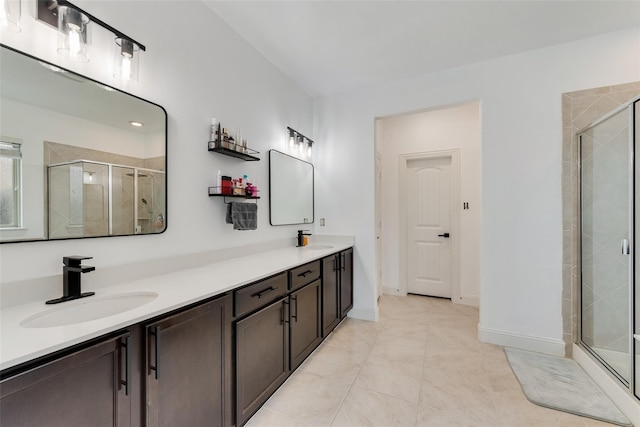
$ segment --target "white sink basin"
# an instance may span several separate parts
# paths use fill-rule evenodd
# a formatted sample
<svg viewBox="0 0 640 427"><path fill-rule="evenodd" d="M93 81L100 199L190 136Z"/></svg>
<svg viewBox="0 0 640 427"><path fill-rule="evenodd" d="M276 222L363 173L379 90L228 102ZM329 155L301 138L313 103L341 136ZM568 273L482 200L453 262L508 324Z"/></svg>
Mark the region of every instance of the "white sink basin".
<svg viewBox="0 0 640 427"><path fill-rule="evenodd" d="M308 245L307 248L313 250L325 250L334 248L334 246L330 245Z"/></svg>
<svg viewBox="0 0 640 427"><path fill-rule="evenodd" d="M28 328L46 328L67 325L95 320L124 312L139 307L152 301L159 296L154 292L134 292L130 293L125 293L101 296L93 296L58 304L60 305L29 317L20 322L20 326Z"/></svg>

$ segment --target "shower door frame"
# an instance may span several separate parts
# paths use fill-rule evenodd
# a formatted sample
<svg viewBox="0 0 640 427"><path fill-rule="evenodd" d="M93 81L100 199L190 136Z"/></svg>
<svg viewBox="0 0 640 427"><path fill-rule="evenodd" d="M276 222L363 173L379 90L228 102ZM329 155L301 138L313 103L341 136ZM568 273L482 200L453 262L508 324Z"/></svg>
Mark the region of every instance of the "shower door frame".
<svg viewBox="0 0 640 427"><path fill-rule="evenodd" d="M141 171L166 174L166 171L158 170L149 168L110 163L92 160L78 159L74 160L46 165L47 173L46 193L48 194L49 190L49 185L48 169L61 166L69 166L84 163L106 166L108 175L108 186L107 190L108 200L108 217L107 228L108 234L101 236L84 236L79 238L96 237L110 237L130 235L140 235L140 233L136 233L136 229L138 214L138 208L137 204L138 196L138 176ZM113 167L125 169L131 169L133 172L134 184L134 211L132 220L133 230L133 234L113 234ZM48 223L46 227L46 234L49 235L50 226ZM47 204L47 216L46 221L49 222L48 201ZM166 208L167 192L165 187L165 210ZM65 240L69 238L57 238L51 240ZM78 237L71 237L72 239Z"/></svg>
<svg viewBox="0 0 640 427"><path fill-rule="evenodd" d="M634 335L636 330L635 319L635 311L640 310L635 304L636 300L635 289L635 217L636 213L635 204L636 173L635 158L635 137L636 131L634 117L636 106L640 101L640 96L631 100L610 112L576 133L578 148L577 166L578 170L578 208L579 220L577 261L578 269L578 320L577 324L578 332L578 344L589 354L594 358L636 398L640 397L640 384L636 383L636 368L635 364L636 352L636 346L640 347L640 343L636 342ZM582 285L582 235L583 231L582 198L583 184L582 155L582 135L588 131L624 110L628 110L629 136L628 144L629 154L629 209L629 276L629 336L628 347L629 381L626 380L597 353L583 341L582 328Z"/></svg>

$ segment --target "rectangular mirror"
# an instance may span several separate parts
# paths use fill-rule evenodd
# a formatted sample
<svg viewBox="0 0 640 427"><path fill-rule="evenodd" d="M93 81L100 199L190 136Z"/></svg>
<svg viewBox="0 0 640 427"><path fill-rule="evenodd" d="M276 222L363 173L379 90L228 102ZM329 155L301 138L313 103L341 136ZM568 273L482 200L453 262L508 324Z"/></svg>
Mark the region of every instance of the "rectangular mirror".
<svg viewBox="0 0 640 427"><path fill-rule="evenodd" d="M2 45L0 51L0 243L26 241L162 233L166 228L166 186L167 112L160 106Z"/></svg>
<svg viewBox="0 0 640 427"><path fill-rule="evenodd" d="M314 222L314 168L312 164L275 150L269 150L269 186L270 220L271 225L309 224Z"/></svg>

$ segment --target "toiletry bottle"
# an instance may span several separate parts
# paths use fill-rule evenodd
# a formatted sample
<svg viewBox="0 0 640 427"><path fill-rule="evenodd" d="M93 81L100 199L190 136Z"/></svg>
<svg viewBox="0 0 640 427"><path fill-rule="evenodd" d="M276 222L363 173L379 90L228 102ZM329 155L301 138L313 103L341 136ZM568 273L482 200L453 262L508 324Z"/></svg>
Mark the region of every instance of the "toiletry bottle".
<svg viewBox="0 0 640 427"><path fill-rule="evenodd" d="M209 147L207 148L211 149L215 148L217 140L218 140L218 132L219 124L216 118L212 118L211 121L210 136L209 143Z"/></svg>
<svg viewBox="0 0 640 427"><path fill-rule="evenodd" d="M222 176L222 194L229 195L233 194L232 193L232 181L231 177L227 176Z"/></svg>
<svg viewBox="0 0 640 427"><path fill-rule="evenodd" d="M222 194L222 174L221 170L218 170L216 180L216 186L215 193L218 194Z"/></svg>

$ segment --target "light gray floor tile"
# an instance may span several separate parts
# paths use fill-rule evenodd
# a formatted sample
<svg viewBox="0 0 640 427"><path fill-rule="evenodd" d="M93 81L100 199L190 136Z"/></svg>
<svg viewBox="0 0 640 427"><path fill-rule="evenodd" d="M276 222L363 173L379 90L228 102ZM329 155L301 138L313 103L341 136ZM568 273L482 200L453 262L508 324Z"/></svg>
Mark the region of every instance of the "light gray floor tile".
<svg viewBox="0 0 640 427"><path fill-rule="evenodd" d="M391 427L603 427L612 425L531 404L525 397L507 361L502 347L478 342L477 336L478 308L454 304L448 300L410 295L403 297L385 295L379 300L380 321L376 323L347 318L247 424L251 427L295 427L300 426Z"/></svg>

